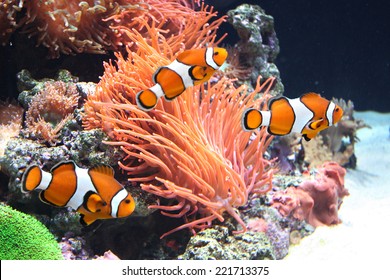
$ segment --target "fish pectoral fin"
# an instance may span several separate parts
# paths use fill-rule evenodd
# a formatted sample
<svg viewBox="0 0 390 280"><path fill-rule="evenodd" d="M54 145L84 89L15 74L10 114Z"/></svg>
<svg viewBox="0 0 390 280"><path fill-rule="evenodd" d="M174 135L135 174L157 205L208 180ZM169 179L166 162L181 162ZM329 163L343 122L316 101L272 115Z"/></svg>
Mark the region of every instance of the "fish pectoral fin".
<svg viewBox="0 0 390 280"><path fill-rule="evenodd" d="M308 124L308 128L312 130L318 130L316 129L320 128L323 123L323 119L318 120L314 121L313 121Z"/></svg>
<svg viewBox="0 0 390 280"><path fill-rule="evenodd" d="M195 65L196 66L192 66L189 70L189 74L194 81L197 81L205 79L207 76L207 71L206 73L207 67Z"/></svg>
<svg viewBox="0 0 390 280"><path fill-rule="evenodd" d="M99 194L95 193L96 192L88 191L84 197L83 207L88 211L93 213L100 212L102 206L106 205L106 204Z"/></svg>

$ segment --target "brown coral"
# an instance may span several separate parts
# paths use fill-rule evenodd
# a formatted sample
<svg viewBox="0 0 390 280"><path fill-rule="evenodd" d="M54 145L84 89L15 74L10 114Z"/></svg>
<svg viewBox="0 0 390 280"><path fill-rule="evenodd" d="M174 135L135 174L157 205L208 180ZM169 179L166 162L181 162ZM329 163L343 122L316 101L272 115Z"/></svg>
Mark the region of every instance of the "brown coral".
<svg viewBox="0 0 390 280"><path fill-rule="evenodd" d="M138 91L152 85L152 74L160 66L169 64L175 55L169 42L151 27L151 39L150 44L138 32L128 33L137 44L138 48L137 52L129 52L126 60L118 53L116 67L111 64L105 64L105 72L94 95L89 96L85 106L84 126L88 129L100 127L113 139L106 144L119 146L127 155L118 165L127 172L130 181L141 182L142 189L170 201L167 205L158 204L150 207L160 209L165 216L185 218L185 224L164 234L163 236L184 228L195 230L207 227L216 219L223 221L222 213L226 211L238 221L245 231L245 225L235 209L245 204L250 193L265 193L270 189L273 170L269 161L262 158L271 138L264 129L252 133L244 132L241 127L242 112L249 106L261 107L269 96L267 93L272 85L274 79L268 79L263 85L258 84L254 92L247 93L246 85L236 89L229 79L223 78L216 83L189 89L171 103L161 99L155 109L149 112L145 112L136 107L135 96ZM213 41L206 32L204 37L197 38L197 44ZM264 91L264 98L254 100L254 95Z"/></svg>
<svg viewBox="0 0 390 280"><path fill-rule="evenodd" d="M79 95L76 86L72 83L68 84L59 80L54 82L46 82L42 91L36 94L33 98L26 113L26 118L25 122L26 128L26 132L36 139L40 142L47 143L53 146L57 143L60 130L61 130L66 122L72 118L72 114L78 103Z"/></svg>
<svg viewBox="0 0 390 280"><path fill-rule="evenodd" d="M300 184L297 188L293 187L289 187L284 191L280 191L274 194L272 201L272 206L276 208L284 216L291 216L299 220L304 220L313 226L330 225L341 223L338 215L338 211L342 203L344 196L349 195L348 191L344 186L344 177L346 173L345 169L335 162L325 162L319 170L314 180L307 180Z"/></svg>

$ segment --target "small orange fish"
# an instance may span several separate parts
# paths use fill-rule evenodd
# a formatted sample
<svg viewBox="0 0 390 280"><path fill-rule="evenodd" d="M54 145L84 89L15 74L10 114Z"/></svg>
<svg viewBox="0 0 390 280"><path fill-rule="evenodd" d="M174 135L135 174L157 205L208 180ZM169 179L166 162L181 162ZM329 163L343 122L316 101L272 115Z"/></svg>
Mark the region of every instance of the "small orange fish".
<svg viewBox="0 0 390 280"><path fill-rule="evenodd" d="M88 225L99 219L105 219L125 217L131 215L135 208L135 201L127 191L114 177L114 170L109 165L101 165L87 169L80 168L72 161L63 161L54 166L50 172L45 172L38 165L33 165L27 168L22 178L22 192L29 192L35 190L41 190L39 196L42 201L50 205L60 207L69 207L81 213L81 223Z"/></svg>
<svg viewBox="0 0 390 280"><path fill-rule="evenodd" d="M160 68L153 74L153 81L155 85L148 89L138 92L136 97L136 101L139 108L146 111L153 109L156 105L159 98L162 97L169 101L174 99L190 87L201 84L209 80L214 73L226 60L228 54L225 48L210 48L188 50L183 52L170 64Z"/></svg>
<svg viewBox="0 0 390 280"><path fill-rule="evenodd" d="M323 98L318 94L312 92L303 95L299 98L291 99L283 96L271 99L268 106L269 111L262 111L252 108L248 109L243 113L242 124L244 130L248 131L253 130L261 126L268 126L268 134L277 135L286 135L292 132L300 132L307 142L317 135L321 131L337 123L342 118L343 114L342 108L334 103Z"/></svg>

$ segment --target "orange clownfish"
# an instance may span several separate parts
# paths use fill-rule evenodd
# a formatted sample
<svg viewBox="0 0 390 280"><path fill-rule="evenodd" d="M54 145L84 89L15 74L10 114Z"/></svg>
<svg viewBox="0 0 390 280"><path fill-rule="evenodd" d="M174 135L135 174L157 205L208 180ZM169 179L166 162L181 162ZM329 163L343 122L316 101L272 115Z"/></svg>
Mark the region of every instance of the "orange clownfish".
<svg viewBox="0 0 390 280"><path fill-rule="evenodd" d="M225 48L212 48L208 48L189 50L183 52L169 65L161 67L154 73L153 78L155 85L148 89L138 92L136 96L136 101L139 108L145 111L153 109L156 105L159 98L162 97L169 101L174 99L190 87L201 84L209 80L214 73L226 60L228 54Z"/></svg>
<svg viewBox="0 0 390 280"><path fill-rule="evenodd" d="M109 165L101 165L87 169L80 168L72 161L63 161L54 166L50 172L45 172L38 165L33 165L27 168L22 177L22 192L29 192L35 190L41 190L39 196L42 201L50 205L60 207L70 207L81 214L81 224L88 225L99 219L105 219L125 217L131 215L135 208L135 201L127 191L114 177L114 170Z"/></svg>
<svg viewBox="0 0 390 280"><path fill-rule="evenodd" d="M253 130L261 126L268 126L268 134L277 135L286 135L292 132L300 132L307 142L317 135L321 131L337 123L343 115L343 109L334 103L323 98L318 94L312 92L303 95L299 98L291 99L283 97L272 98L268 105L269 111L261 111L251 108L244 111L242 119L242 125L245 131Z"/></svg>

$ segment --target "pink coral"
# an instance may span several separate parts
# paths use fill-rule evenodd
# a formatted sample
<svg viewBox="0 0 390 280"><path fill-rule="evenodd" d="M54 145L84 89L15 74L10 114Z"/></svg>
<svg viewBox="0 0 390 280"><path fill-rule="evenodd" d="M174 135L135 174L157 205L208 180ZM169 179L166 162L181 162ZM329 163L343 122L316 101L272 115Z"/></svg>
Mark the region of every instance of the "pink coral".
<svg viewBox="0 0 390 280"><path fill-rule="evenodd" d="M325 162L319 170L314 180L307 180L300 184L297 188L293 187L289 187L284 191L280 191L274 194L272 201L272 206L276 208L284 216L291 216L300 220L304 220L315 227L323 225L330 225L337 224L341 222L338 216L338 211L342 203L344 196L349 195L348 191L344 186L344 177L346 173L345 169L335 162Z"/></svg>

